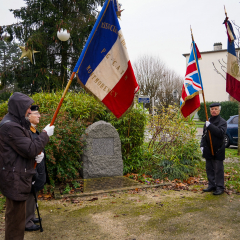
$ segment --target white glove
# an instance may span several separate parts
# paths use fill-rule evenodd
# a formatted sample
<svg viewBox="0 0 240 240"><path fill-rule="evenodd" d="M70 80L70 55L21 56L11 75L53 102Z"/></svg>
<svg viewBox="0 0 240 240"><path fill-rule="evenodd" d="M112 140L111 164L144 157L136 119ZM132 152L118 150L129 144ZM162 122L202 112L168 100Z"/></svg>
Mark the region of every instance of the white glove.
<svg viewBox="0 0 240 240"><path fill-rule="evenodd" d="M38 164L42 161L44 157L44 153L42 151L40 154L35 157L35 160Z"/></svg>
<svg viewBox="0 0 240 240"><path fill-rule="evenodd" d="M55 126L53 124L51 127L49 123L43 130L44 130L48 133L47 134L49 137L53 135L54 134L54 130Z"/></svg>
<svg viewBox="0 0 240 240"><path fill-rule="evenodd" d="M211 123L208 121L206 121L206 127L208 127Z"/></svg>
<svg viewBox="0 0 240 240"><path fill-rule="evenodd" d="M200 147L202 153L203 153L204 147Z"/></svg>

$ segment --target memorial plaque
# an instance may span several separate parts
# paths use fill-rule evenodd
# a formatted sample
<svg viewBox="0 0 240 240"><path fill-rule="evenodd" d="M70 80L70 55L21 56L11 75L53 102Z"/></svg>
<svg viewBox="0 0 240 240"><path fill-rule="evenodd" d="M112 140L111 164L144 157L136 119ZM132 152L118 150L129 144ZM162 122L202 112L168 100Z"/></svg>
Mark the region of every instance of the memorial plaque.
<svg viewBox="0 0 240 240"><path fill-rule="evenodd" d="M114 155L114 138L97 138L92 140L92 145L93 155L97 156L98 155L104 155L109 156Z"/></svg>

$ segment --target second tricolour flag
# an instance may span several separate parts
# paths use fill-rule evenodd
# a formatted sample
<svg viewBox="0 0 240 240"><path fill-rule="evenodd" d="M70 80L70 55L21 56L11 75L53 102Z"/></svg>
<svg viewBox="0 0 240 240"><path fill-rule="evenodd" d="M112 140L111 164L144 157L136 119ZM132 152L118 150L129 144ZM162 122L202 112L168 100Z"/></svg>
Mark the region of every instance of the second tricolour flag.
<svg viewBox="0 0 240 240"><path fill-rule="evenodd" d="M121 117L131 105L134 99L134 95L139 89L129 58L125 40L122 33L117 16L118 9L117 0L107 0L104 5L91 33L85 46L75 67L74 72L76 72L78 80L80 81L82 85L97 97L100 101L106 105L108 109L112 111L117 118Z"/></svg>
<svg viewBox="0 0 240 240"><path fill-rule="evenodd" d="M182 114L185 118L189 116L191 114L199 110L200 106L200 102L199 95L202 91L202 84L200 71L198 63L198 59L202 58L201 57L200 53L194 41L192 43L192 47L187 67L184 83L182 89L182 95L180 101L180 109Z"/></svg>
<svg viewBox="0 0 240 240"><path fill-rule="evenodd" d="M238 61L236 54L234 41L236 38L231 23L230 23L227 18L224 22L226 27L228 38L228 45L227 52L228 50L227 59L227 64L226 83L226 91L233 97L238 101L240 101L240 75Z"/></svg>

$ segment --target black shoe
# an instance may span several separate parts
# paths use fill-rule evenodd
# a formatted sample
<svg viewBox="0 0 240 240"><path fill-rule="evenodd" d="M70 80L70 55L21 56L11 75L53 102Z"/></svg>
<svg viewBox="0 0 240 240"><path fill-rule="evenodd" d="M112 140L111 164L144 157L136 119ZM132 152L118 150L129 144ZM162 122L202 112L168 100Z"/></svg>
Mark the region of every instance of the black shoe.
<svg viewBox="0 0 240 240"><path fill-rule="evenodd" d="M202 190L205 192L209 192L217 190L216 189L216 187L209 187L205 189Z"/></svg>
<svg viewBox="0 0 240 240"><path fill-rule="evenodd" d="M39 219L40 218L35 218L35 219L30 220L34 223L39 223ZM42 220L42 219L41 217L40 220Z"/></svg>
<svg viewBox="0 0 240 240"><path fill-rule="evenodd" d="M217 189L214 193L213 191L213 195L220 195L224 193L224 190L220 189Z"/></svg>
<svg viewBox="0 0 240 240"><path fill-rule="evenodd" d="M31 227L25 228L25 231L36 231L40 229L40 226L38 225L34 225L36 224L32 225Z"/></svg>

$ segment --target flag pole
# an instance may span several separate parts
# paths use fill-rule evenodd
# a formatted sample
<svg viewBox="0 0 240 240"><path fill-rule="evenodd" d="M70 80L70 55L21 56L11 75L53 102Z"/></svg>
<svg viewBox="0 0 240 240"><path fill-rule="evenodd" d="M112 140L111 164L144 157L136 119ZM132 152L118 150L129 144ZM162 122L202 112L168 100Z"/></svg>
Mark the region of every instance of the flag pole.
<svg viewBox="0 0 240 240"><path fill-rule="evenodd" d="M224 7L226 19L229 18L227 16L227 12L224 4Z"/></svg>
<svg viewBox="0 0 240 240"><path fill-rule="evenodd" d="M53 125L55 121L59 111L61 107L62 103L69 88L75 75L75 72L73 72L64 91L59 103L57 108L51 121L50 126L52 126Z"/></svg>
<svg viewBox="0 0 240 240"><path fill-rule="evenodd" d="M75 72L73 72L64 91L59 103L57 108L51 121L50 126L54 125L54 123L58 114L59 111L61 107L62 103L69 88L75 75ZM36 168L37 164L37 162L35 162L34 165L34 169Z"/></svg>
<svg viewBox="0 0 240 240"><path fill-rule="evenodd" d="M202 93L204 105L205 112L206 118L208 121L208 116L206 104L205 99L203 87L202 81L200 75L199 78L199 79L201 83L202 89ZM198 76L199 74L199 72L196 55L195 52L194 40L192 30L190 25L190 27L192 40L193 46L193 51L195 60L198 73ZM209 134L210 145L211 149L211 153L214 157L214 154L212 142L211 134L209 130L207 130Z"/></svg>

